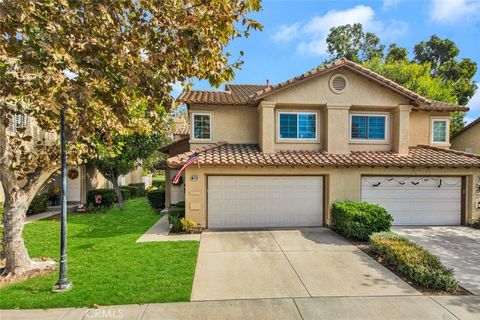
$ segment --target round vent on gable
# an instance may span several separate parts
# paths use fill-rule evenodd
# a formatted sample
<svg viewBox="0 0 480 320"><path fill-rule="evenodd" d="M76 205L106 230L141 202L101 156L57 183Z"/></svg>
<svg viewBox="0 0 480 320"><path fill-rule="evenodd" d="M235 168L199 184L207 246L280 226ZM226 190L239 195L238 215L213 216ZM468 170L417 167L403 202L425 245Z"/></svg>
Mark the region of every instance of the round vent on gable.
<svg viewBox="0 0 480 320"><path fill-rule="evenodd" d="M334 74L330 79L330 84L329 82L330 88L334 93L343 93L345 90L348 84L348 80L347 79L344 75L340 74Z"/></svg>

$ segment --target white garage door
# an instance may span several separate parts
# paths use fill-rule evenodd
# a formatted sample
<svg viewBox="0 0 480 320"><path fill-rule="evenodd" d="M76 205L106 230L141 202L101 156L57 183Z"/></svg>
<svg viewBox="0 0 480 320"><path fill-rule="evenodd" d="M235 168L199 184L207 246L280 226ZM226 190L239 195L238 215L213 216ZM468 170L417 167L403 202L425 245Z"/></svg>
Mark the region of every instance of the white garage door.
<svg viewBox="0 0 480 320"><path fill-rule="evenodd" d="M388 210L394 219L393 225L457 225L461 224L461 177L362 177L362 201L378 204Z"/></svg>
<svg viewBox="0 0 480 320"><path fill-rule="evenodd" d="M208 228L251 228L321 226L323 219L323 177L281 176L210 176L208 180Z"/></svg>

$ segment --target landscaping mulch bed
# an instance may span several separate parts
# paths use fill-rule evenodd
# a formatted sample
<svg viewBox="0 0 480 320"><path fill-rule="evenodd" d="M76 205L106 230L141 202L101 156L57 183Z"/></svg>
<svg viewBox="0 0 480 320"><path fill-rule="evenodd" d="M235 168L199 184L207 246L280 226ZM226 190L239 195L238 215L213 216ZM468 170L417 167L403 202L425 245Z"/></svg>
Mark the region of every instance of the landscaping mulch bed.
<svg viewBox="0 0 480 320"><path fill-rule="evenodd" d="M29 279L46 275L55 272L56 268L55 262L49 258L46 257L38 259L31 259L38 262L47 262L47 264L38 267L28 271L21 275L4 274L5 266L4 261L0 261L0 287L23 281Z"/></svg>
<svg viewBox="0 0 480 320"><path fill-rule="evenodd" d="M432 290L416 284L408 279L397 270L396 267L386 262L379 256L372 251L368 242L366 241L354 241L350 239L347 239L354 245L373 259L379 263L411 286L424 295L433 296L452 295L456 296L473 295L470 291L460 286L457 290L453 292L449 292L442 290Z"/></svg>

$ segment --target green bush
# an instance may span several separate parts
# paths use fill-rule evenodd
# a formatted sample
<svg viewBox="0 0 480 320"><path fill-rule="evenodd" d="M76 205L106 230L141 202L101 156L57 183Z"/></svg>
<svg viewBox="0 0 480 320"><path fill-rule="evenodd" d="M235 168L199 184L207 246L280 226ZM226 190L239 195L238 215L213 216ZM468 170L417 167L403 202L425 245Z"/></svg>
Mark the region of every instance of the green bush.
<svg viewBox="0 0 480 320"><path fill-rule="evenodd" d="M478 229L480 229L480 218L479 218L471 224L471 227Z"/></svg>
<svg viewBox="0 0 480 320"><path fill-rule="evenodd" d="M152 181L152 186L158 189L160 189L164 188L165 184L165 180L155 179L155 177Z"/></svg>
<svg viewBox="0 0 480 320"><path fill-rule="evenodd" d="M38 195L33 198L27 211L27 215L37 214L40 213L45 212L49 204L50 199L50 195L49 193L45 193L45 194Z"/></svg>
<svg viewBox="0 0 480 320"><path fill-rule="evenodd" d="M116 200L116 194L114 189L94 189L96 190L92 190L88 191L87 196L87 203L89 207L111 207L114 203ZM102 199L101 198L101 203L96 204L95 199L95 195L100 195Z"/></svg>
<svg viewBox="0 0 480 320"><path fill-rule="evenodd" d="M454 291L458 288L458 284L454 277L454 273L453 269L446 268L440 261L438 257L433 255L422 247L397 234L388 232L376 233L370 236L371 249L376 254L383 258L385 262L393 266L402 274L415 283L429 289L436 290L444 290L450 292Z"/></svg>
<svg viewBox="0 0 480 320"><path fill-rule="evenodd" d="M165 190L161 189L154 189L147 192L147 198L149 202L150 205L154 210L159 211L163 210L165 207Z"/></svg>
<svg viewBox="0 0 480 320"><path fill-rule="evenodd" d="M3 244L3 227L0 227L0 259L3 259L3 249L4 251ZM0 223L4 223L3 222L4 211L3 202L0 202Z"/></svg>
<svg viewBox="0 0 480 320"><path fill-rule="evenodd" d="M343 236L360 240L368 240L369 236L374 233L377 232L389 231L393 220L392 216L383 208L377 205L364 202L343 201L341 202L335 202L332 207L332 223L331 228Z"/></svg>
<svg viewBox="0 0 480 320"><path fill-rule="evenodd" d="M170 208L169 209L168 216L170 227L170 231L173 233L178 233L182 231L182 226L181 219L185 217L185 208L172 207Z"/></svg>
<svg viewBox="0 0 480 320"><path fill-rule="evenodd" d="M122 196L123 200L125 201L131 198L130 190L127 188L123 188L124 187L120 188L120 189Z"/></svg>
<svg viewBox="0 0 480 320"><path fill-rule="evenodd" d="M182 201L178 202L175 204L174 205L175 207L180 208L185 208L185 201Z"/></svg>
<svg viewBox="0 0 480 320"><path fill-rule="evenodd" d="M142 197L146 195L145 183L132 183L128 185L129 189L131 187L135 187L138 189L134 189L132 188L130 192L132 197ZM134 193L132 193L132 190L134 190Z"/></svg>

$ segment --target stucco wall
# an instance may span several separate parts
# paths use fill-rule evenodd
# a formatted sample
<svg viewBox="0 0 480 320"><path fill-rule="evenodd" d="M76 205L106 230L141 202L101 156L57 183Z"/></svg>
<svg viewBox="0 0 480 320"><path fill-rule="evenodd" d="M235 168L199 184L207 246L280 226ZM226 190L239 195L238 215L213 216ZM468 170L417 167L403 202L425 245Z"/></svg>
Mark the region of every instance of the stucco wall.
<svg viewBox="0 0 480 320"><path fill-rule="evenodd" d="M432 119L449 119L449 114L444 112L428 112L412 111L410 114L409 146L422 145L433 145L441 147L448 147L451 145L449 143L441 144L432 144Z"/></svg>
<svg viewBox="0 0 480 320"><path fill-rule="evenodd" d="M389 106L393 107L402 104L409 104L406 99L364 77L346 70L334 71L326 74L297 84L284 90L266 97L267 100L274 101L278 104L304 104L323 105L327 104L340 105L365 106L377 106L382 107ZM337 73L341 73L348 79L348 83L345 92L341 94L337 94L331 91L329 85L330 77Z"/></svg>
<svg viewBox="0 0 480 320"><path fill-rule="evenodd" d="M326 179L324 209L327 224L329 223L330 217L330 208L333 202L343 200L350 200L357 201L361 200L361 179L362 175L412 175L412 170L408 168L339 168L299 167L249 167L246 169L245 167L211 166L200 167L196 166L191 166L187 168L185 176L186 194L186 216L205 227L207 223L207 175L323 175ZM473 218L480 218L480 209L474 208L474 201L480 201L480 196L473 193L474 177L480 176L480 169L425 169L417 168L414 173L419 176L424 175L467 176L466 209L466 214L467 222L471 222ZM191 180L192 175L198 176L196 181Z"/></svg>
<svg viewBox="0 0 480 320"><path fill-rule="evenodd" d="M465 148L471 148L471 152L476 154L480 154L480 123L476 124L459 135L453 138L451 142L453 149L461 151L469 151Z"/></svg>
<svg viewBox="0 0 480 320"><path fill-rule="evenodd" d="M190 124L192 124L192 114L196 112L212 114L211 121L212 128L210 140L195 140L191 134L190 141L193 148L203 145L222 141L226 141L232 143L254 144L258 143L258 122L257 111L255 107L231 106L198 106L192 105L189 110L190 118Z"/></svg>

